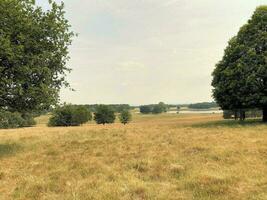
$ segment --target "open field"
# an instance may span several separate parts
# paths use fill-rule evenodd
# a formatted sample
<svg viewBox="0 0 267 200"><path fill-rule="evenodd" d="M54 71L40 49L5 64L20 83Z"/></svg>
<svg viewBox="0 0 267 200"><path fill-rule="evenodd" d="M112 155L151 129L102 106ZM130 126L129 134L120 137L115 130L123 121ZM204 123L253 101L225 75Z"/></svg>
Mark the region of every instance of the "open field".
<svg viewBox="0 0 267 200"><path fill-rule="evenodd" d="M267 199L267 125L253 122L239 125L234 122L220 122L221 118L218 114L196 115L170 115L165 114L156 116L147 116L135 115L134 120L131 124L124 126L118 123L104 126L91 123L80 127L60 128L49 128L44 125L48 121L46 116L39 118L37 127L12 130L0 130L0 200L14 199L69 200L108 199L112 200L123 199L195 199L199 200L204 199L218 200L223 199L249 199L254 200Z"/></svg>

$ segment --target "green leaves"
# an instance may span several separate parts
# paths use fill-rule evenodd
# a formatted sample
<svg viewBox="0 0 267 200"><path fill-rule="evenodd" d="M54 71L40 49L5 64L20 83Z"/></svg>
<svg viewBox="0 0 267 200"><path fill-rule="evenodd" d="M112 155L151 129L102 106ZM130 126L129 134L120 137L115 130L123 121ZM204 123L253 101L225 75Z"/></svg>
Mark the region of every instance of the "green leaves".
<svg viewBox="0 0 267 200"><path fill-rule="evenodd" d="M49 126L78 126L87 122L91 120L92 119L92 115L90 111L84 106L80 105L64 105L61 107L59 107L54 110L52 114L52 116L49 121Z"/></svg>
<svg viewBox="0 0 267 200"><path fill-rule="evenodd" d="M51 9L44 12L41 8L36 6L34 0L4 0L0 2L0 87L2 88L0 91L0 107L8 110L22 112L38 110L47 108L52 105L56 104L58 100L58 93L61 87L68 85L65 79L66 73L70 71L66 66L68 59L68 46L71 44L74 33L69 30L70 26L64 15L63 4L57 5L54 1L50 1Z"/></svg>
<svg viewBox="0 0 267 200"><path fill-rule="evenodd" d="M130 122L132 118L132 116L129 110L124 110L120 113L119 118L121 123L125 125L126 124Z"/></svg>
<svg viewBox="0 0 267 200"><path fill-rule="evenodd" d="M235 109L258 108L264 108L267 104L266 98L267 94L266 87L267 89L267 14L267 6L262 6L257 8L254 14L247 24L242 27L235 38L230 39L228 47L225 50L224 58L216 65L216 68L213 73L213 77L212 86L214 87L213 94L214 97L220 106L224 109Z"/></svg>
<svg viewBox="0 0 267 200"><path fill-rule="evenodd" d="M114 110L109 106L107 105L98 105L96 109L96 111L94 115L94 120L95 120L97 124L104 124L102 125L107 124L114 123L114 122L116 118Z"/></svg>

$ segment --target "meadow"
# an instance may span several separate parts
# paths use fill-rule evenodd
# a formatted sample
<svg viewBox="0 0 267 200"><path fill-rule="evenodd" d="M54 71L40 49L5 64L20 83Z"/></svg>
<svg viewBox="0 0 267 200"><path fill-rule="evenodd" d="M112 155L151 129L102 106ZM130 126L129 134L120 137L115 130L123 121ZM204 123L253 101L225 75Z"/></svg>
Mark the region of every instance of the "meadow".
<svg viewBox="0 0 267 200"><path fill-rule="evenodd" d="M79 127L59 128L53 128L45 127L49 116L44 116L37 118L37 127L8 130L0 130L0 200L14 199L23 200L79 200L100 199L114 200L121 199L125 200L138 199L158 199L162 200L171 199L223 200L230 199L240 200L249 199L254 200L267 199L267 126L255 120L251 120L245 123L240 123L233 121L223 121L221 114L174 114L146 115L134 114L133 122L125 126L118 123L107 125L97 125L92 122Z"/></svg>

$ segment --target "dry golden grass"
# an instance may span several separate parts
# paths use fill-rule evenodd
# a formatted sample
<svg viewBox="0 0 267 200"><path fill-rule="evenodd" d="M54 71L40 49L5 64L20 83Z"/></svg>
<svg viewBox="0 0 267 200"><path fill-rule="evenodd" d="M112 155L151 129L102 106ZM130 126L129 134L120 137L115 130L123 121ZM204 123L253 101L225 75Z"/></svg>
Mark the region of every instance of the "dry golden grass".
<svg viewBox="0 0 267 200"><path fill-rule="evenodd" d="M91 123L80 127L60 128L52 128L44 127L48 117L39 118L37 127L13 130L0 130L0 199L6 200L11 199L72 200L101 199L163 199L210 199L214 200L227 199L267 199L267 125L252 123L241 125L237 125L231 122L227 123L215 122L222 119L219 115L167 115L145 116L138 115L134 116L134 120L131 124L124 126L118 123L111 125L104 126Z"/></svg>

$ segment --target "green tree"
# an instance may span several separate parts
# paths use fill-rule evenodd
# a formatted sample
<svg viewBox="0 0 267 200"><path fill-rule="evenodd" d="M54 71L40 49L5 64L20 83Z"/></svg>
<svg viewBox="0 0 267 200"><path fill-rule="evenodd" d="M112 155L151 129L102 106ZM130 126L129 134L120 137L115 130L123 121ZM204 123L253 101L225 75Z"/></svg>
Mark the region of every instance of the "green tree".
<svg viewBox="0 0 267 200"><path fill-rule="evenodd" d="M153 106L152 111L153 114L159 114L163 112L163 108L158 104L157 104Z"/></svg>
<svg viewBox="0 0 267 200"><path fill-rule="evenodd" d="M90 111L88 110L86 106L78 105L72 105L68 104L60 107L58 107L52 112L52 116L49 121L49 126L78 126L87 122L91 120L92 119L92 115Z"/></svg>
<svg viewBox="0 0 267 200"><path fill-rule="evenodd" d="M159 103L155 105L153 105L152 112L154 114L159 114L165 112L167 112L167 105L162 102Z"/></svg>
<svg viewBox="0 0 267 200"><path fill-rule="evenodd" d="M263 121L267 122L267 28L267 6L261 6L257 8L252 17L240 30L236 36L230 40L228 47L225 49L225 53L221 61L216 66L216 68L213 73L213 77L212 86L214 87L213 91L213 95L220 107L224 110L238 110L242 111L247 109L258 108L263 110Z"/></svg>
<svg viewBox="0 0 267 200"><path fill-rule="evenodd" d="M94 115L94 120L95 120L97 124L101 124L106 125L104 124L114 123L114 122L116 118L114 110L109 106L105 105L99 105L96 107L96 111Z"/></svg>
<svg viewBox="0 0 267 200"><path fill-rule="evenodd" d="M152 107L149 105L144 105L140 106L140 113L144 114L148 114L152 112Z"/></svg>
<svg viewBox="0 0 267 200"><path fill-rule="evenodd" d="M164 102L159 102L159 104L158 104L160 107L162 111L163 112L167 112L168 108L168 104L167 106Z"/></svg>
<svg viewBox="0 0 267 200"><path fill-rule="evenodd" d="M120 114L119 118L121 123L125 124L124 125L130 122L132 118L132 116L129 110L123 110Z"/></svg>
<svg viewBox="0 0 267 200"><path fill-rule="evenodd" d="M23 113L42 110L48 108L52 105L57 103L59 90L63 86L69 86L65 79L66 72L70 70L65 66L68 59L68 47L71 43L74 34L69 30L70 26L64 15L64 5L56 3L50 0L49 1L51 8L47 11L43 11L41 7L36 6L34 0L1 0L0 3L0 109Z"/></svg>

